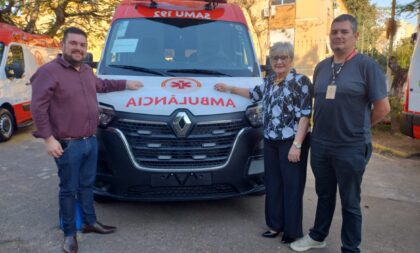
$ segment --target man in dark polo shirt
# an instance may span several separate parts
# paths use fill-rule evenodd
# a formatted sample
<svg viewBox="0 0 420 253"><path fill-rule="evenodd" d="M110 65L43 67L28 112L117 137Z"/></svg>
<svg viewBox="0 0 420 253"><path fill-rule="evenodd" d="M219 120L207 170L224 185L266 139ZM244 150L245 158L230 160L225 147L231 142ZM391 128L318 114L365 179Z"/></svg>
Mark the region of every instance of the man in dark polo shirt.
<svg viewBox="0 0 420 253"><path fill-rule="evenodd" d="M83 216L83 224L82 232L87 233L91 232L103 234L113 233L116 229L115 227L107 226L97 222L93 202L93 188L96 172L98 148L95 134L99 118L98 103L96 93L127 90L137 90L143 86L139 81L112 80L102 80L96 77L90 67L83 63L87 49L87 36L85 32L72 26L64 31L64 37L61 43L62 53L54 60L42 66L31 78L32 88L32 96L31 109L37 130L33 133L35 137L44 139L46 151L54 158L58 168L58 174L60 181L59 199L60 215L63 223L64 239L63 248L64 252L77 252L78 248L75 223L76 198L80 205Z"/></svg>
<svg viewBox="0 0 420 253"><path fill-rule="evenodd" d="M352 15L344 14L334 19L330 31L330 45L334 55L322 61L316 66L314 74L314 123L311 142L311 164L315 178L315 185L318 198L315 223L309 234L291 244L291 248L296 251L305 251L312 248L322 248L326 246L325 239L328 235L336 204L337 184L339 191L342 208L342 222L341 237L342 242L341 253L360 252L359 246L361 241L362 216L360 207L362 178L372 150L371 141L371 126L381 121L390 110L387 94L385 75L376 62L367 56L357 53L355 47L358 36L356 19Z"/></svg>

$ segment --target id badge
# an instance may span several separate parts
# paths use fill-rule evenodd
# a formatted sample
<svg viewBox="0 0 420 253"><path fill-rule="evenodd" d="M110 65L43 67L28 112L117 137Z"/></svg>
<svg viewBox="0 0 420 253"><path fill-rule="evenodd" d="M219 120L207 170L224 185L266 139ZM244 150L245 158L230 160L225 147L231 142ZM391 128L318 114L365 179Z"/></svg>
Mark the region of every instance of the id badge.
<svg viewBox="0 0 420 253"><path fill-rule="evenodd" d="M327 86L326 99L335 99L336 91L337 86L335 85L329 85Z"/></svg>

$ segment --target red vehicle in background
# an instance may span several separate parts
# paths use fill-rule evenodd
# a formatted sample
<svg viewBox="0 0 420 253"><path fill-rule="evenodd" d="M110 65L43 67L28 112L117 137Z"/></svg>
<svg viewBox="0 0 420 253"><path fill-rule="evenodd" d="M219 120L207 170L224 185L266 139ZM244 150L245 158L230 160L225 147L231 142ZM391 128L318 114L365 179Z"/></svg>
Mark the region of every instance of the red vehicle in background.
<svg viewBox="0 0 420 253"><path fill-rule="evenodd" d="M26 126L32 124L32 116L30 110L31 89L30 82L30 77L34 74L38 67L56 57L59 50L59 43L52 39L46 36L36 35L26 33L15 27L4 23L0 23L0 142L9 140L17 128Z"/></svg>

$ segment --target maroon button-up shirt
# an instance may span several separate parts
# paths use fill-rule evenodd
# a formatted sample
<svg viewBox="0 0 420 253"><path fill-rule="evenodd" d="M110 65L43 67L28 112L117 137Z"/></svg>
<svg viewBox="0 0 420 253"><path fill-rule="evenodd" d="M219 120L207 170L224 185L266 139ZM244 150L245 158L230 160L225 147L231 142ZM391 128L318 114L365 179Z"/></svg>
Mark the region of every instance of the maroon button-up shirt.
<svg viewBox="0 0 420 253"><path fill-rule="evenodd" d="M31 78L32 90L32 94L31 109L37 130L32 134L36 137L45 139L53 135L56 139L67 138L71 137L76 138L86 137L95 134L99 119L98 103L96 93L124 90L126 86L126 80L103 80L96 77L90 66L83 64L78 71L73 67L58 54L57 58L41 67Z"/></svg>

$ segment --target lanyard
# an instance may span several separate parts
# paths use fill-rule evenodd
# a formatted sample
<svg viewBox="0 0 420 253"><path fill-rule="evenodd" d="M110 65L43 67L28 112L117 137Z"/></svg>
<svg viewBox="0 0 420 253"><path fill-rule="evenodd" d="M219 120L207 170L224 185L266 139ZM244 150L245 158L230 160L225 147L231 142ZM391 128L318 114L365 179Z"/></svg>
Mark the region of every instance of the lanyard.
<svg viewBox="0 0 420 253"><path fill-rule="evenodd" d="M351 53L346 57L344 61L340 66L337 71L335 71L334 66L334 62L333 58L335 57L332 57L331 67L332 75L332 85L336 85L336 80L346 62L353 58L357 53L356 49L353 49Z"/></svg>

